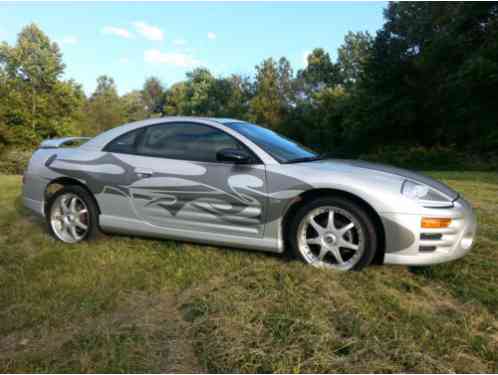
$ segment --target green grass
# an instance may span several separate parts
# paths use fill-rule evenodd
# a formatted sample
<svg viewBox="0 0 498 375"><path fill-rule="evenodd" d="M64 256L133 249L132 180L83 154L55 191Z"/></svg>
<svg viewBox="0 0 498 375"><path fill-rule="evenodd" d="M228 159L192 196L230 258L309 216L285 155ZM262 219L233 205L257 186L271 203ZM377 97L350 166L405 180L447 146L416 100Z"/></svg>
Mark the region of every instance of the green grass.
<svg viewBox="0 0 498 375"><path fill-rule="evenodd" d="M285 258L256 252L231 250L166 241L102 235L96 242L72 246L56 242L49 237L42 221L31 216L22 206L20 199L20 176L0 176L2 191L0 198L0 372L196 372L498 372L498 175L490 173L430 172L463 193L477 210L479 225L477 243L471 254L453 263L414 269L393 266L371 267L360 273L338 273L315 269Z"/></svg>

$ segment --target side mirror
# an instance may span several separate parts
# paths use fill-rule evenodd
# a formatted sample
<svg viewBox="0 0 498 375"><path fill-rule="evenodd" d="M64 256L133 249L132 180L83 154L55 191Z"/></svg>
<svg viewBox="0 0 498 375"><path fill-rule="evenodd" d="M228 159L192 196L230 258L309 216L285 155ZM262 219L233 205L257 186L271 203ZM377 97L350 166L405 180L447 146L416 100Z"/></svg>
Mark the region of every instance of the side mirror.
<svg viewBox="0 0 498 375"><path fill-rule="evenodd" d="M227 162L237 164L247 164L250 160L250 156L247 152L237 149L226 148L221 150L217 152L217 161L223 162Z"/></svg>

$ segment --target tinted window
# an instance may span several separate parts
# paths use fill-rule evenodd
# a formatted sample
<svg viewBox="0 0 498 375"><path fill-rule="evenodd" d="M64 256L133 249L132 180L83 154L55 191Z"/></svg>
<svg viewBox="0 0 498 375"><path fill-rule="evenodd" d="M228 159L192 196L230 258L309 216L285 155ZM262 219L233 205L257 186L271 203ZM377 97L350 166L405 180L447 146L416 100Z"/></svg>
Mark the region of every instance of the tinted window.
<svg viewBox="0 0 498 375"><path fill-rule="evenodd" d="M231 123L230 127L237 131L252 141L277 160L283 163L298 161L312 160L318 158L318 154L311 150L299 144L268 129L249 123Z"/></svg>
<svg viewBox="0 0 498 375"><path fill-rule="evenodd" d="M217 162L216 156L218 151L225 148L235 148L240 149L244 147L235 139L231 136L220 130L204 125L189 123L175 123L146 127L143 138L137 148L137 153L143 155L185 160L208 162Z"/></svg>
<svg viewBox="0 0 498 375"><path fill-rule="evenodd" d="M135 148L138 142L139 138L143 131L143 129L139 129L137 130L128 132L118 137L112 141L105 147L105 151L109 152L124 153L135 153L136 149Z"/></svg>

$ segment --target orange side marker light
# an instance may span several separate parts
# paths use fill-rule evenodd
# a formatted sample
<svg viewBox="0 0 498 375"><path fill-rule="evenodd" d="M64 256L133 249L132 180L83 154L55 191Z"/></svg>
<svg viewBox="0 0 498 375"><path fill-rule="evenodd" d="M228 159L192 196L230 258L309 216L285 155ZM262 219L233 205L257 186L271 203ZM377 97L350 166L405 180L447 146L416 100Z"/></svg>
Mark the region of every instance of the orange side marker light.
<svg viewBox="0 0 498 375"><path fill-rule="evenodd" d="M421 227L424 228L446 228L450 225L452 220L449 218L433 218L423 217L421 221Z"/></svg>

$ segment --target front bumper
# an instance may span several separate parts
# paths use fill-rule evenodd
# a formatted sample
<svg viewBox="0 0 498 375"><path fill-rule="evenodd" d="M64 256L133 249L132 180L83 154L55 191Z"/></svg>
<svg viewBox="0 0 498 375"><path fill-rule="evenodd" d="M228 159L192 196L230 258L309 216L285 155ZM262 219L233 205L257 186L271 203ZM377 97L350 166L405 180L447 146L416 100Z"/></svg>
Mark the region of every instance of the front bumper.
<svg viewBox="0 0 498 375"><path fill-rule="evenodd" d="M454 207L446 209L425 209L420 215L398 214L384 214L382 220L386 223L394 223L398 226L395 230L392 225L386 225L386 251L384 263L389 264L420 266L436 264L451 261L462 257L471 250L476 232L477 224L476 216L469 202L462 198L458 198L454 203ZM446 228L437 228L431 229L421 228L421 217L452 218L450 226ZM410 234L408 236L402 233Z"/></svg>

